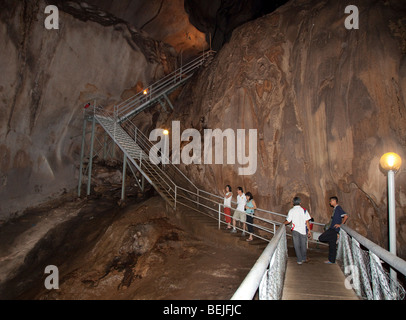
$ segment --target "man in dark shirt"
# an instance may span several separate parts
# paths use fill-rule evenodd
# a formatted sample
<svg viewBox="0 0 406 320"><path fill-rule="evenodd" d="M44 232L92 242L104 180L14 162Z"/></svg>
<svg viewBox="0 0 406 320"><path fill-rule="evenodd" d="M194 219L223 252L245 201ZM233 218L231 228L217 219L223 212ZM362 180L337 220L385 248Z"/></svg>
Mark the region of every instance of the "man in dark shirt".
<svg viewBox="0 0 406 320"><path fill-rule="evenodd" d="M328 259L325 263L331 264L335 263L336 255L336 247L338 232L339 234L341 224L344 224L348 218L347 214L338 204L338 198L334 196L330 198L330 203L329 201L330 206L334 208L329 228L322 234L320 235L318 240L322 242L327 242L329 245L329 254Z"/></svg>

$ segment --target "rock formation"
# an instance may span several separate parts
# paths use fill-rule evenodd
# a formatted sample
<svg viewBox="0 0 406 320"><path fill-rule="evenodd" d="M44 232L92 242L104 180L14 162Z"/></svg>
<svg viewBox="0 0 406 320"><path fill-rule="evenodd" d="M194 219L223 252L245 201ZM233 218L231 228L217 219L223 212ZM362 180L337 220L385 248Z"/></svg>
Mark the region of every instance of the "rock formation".
<svg viewBox="0 0 406 320"><path fill-rule="evenodd" d="M345 26L345 4L337 1L290 1L273 13L243 25L234 31L230 41L218 53L214 61L186 86L175 103L177 109L170 117L160 116L157 127L170 127L171 121L179 120L182 126L181 130L194 127L202 133L207 128L258 129L258 169L253 176L237 176L237 165L184 165L183 168L191 178L207 190L217 193L228 183L235 187L242 185L246 191L251 191L260 207L277 212L287 213L294 195L300 195L315 220L324 223L328 222L332 210L328 205L328 198L337 194L343 207L350 215L349 225L365 236L383 245L387 246L387 190L386 177L379 167L380 155L393 150L406 160L406 95L406 13L403 1L382 1L360 0L353 3L359 8L359 29L348 30ZM406 256L406 172L404 167L396 174L397 234L399 256ZM143 117L153 117L147 113Z"/></svg>
<svg viewBox="0 0 406 320"><path fill-rule="evenodd" d="M203 134L204 129L258 129L257 172L250 176L238 176L238 165L182 165L183 170L204 189L217 193L228 183L235 187L239 185L252 192L260 207L274 211L286 213L294 195L300 195L316 221L327 222L331 212L328 203L329 196L336 195L351 217L348 223L363 235L385 246L387 242L387 197L386 176L379 168L379 158L384 152L395 151L406 160L406 115L405 101L406 79L406 14L403 0L358 0L352 3L359 8L359 29L347 30L344 23L348 15L344 13L346 4L331 0L296 0L287 3L275 12L241 26L232 32L231 39L219 51L214 61L173 97L176 110L169 116L158 109L147 111L136 120L147 135L153 126L170 126L171 121L180 120L182 129L195 128ZM80 147L83 104L94 99L105 106L126 97L175 68L176 51L167 44L155 40L129 22L130 12L140 10L139 2L115 2L123 6L110 6L108 1L100 1L100 8L93 6L96 1L17 1L6 0L1 3L0 20L0 216L1 221L11 214L75 186ZM187 0L184 5L196 27L207 33L218 29L218 49L227 40L234 27L264 12L253 4L261 1L243 2L251 11L249 17L240 17L236 1L215 1L213 7L200 10L204 3ZM180 51L188 44L178 39L193 29L187 22L175 38L155 27L169 24L168 12L179 12L184 20L185 15L179 4L161 16L160 6L170 6L168 2L150 1L151 10L138 28L152 33L156 29L154 37L167 41ZM399 255L405 257L406 229L406 179L404 166L396 175L397 222ZM57 31L44 29L45 5L55 3L60 7L60 27ZM196 42L186 50L194 50L203 44L196 30ZM178 24L174 23L172 27L176 32Z"/></svg>
<svg viewBox="0 0 406 320"><path fill-rule="evenodd" d="M139 32L126 22L87 4L70 1L61 6L59 12L59 30L47 30L44 26L46 15L44 11L46 3L42 1L3 1L0 15L0 139L0 220L6 219L12 214L41 202L62 191L73 187L77 182L77 168L80 149L83 114L83 106L86 102L95 100L102 105L122 100L122 94L126 89L135 91L140 86L147 84L173 70L176 58L174 50L168 45L152 39L145 33Z"/></svg>

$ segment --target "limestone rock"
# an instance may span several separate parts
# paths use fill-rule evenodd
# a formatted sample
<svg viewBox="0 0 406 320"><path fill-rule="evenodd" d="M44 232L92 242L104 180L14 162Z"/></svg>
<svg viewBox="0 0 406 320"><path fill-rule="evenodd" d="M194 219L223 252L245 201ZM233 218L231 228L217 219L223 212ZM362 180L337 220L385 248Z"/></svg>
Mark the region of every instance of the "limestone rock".
<svg viewBox="0 0 406 320"><path fill-rule="evenodd" d="M251 191L259 207L286 214L295 195L302 196L303 204L318 222L327 223L332 211L328 204L328 197L337 195L343 208L350 214L349 224L370 239L387 246L387 190L386 177L379 167L379 157L386 152L394 151L406 160L406 68L405 43L406 13L403 1L357 1L360 16L358 29L347 30L344 23L346 17L344 4L337 1L322 1L305 0L289 2L273 13L243 25L235 30L230 41L219 52L210 66L204 70L187 85L176 102L176 110L169 119L161 116L156 127L170 126L171 121L179 120L183 129L194 127L202 133L205 128L258 129L258 169L253 176L238 176L237 165L184 165L183 169L194 181L207 190L219 194L225 185L243 186L245 191ZM396 195L398 226L406 217L406 177L404 166L396 176ZM398 254L405 257L405 239L398 227Z"/></svg>
<svg viewBox="0 0 406 320"><path fill-rule="evenodd" d="M173 70L175 63L174 51L167 45L154 40L144 33L139 32L122 20L87 5L71 1L59 5L59 30L47 30L44 26L46 1L2 1L0 16L0 121L0 217L5 218L10 214L41 202L65 188L73 188L77 183L77 167L80 151L84 104L96 100L98 104L107 105L121 100L122 93L140 83L150 83Z"/></svg>

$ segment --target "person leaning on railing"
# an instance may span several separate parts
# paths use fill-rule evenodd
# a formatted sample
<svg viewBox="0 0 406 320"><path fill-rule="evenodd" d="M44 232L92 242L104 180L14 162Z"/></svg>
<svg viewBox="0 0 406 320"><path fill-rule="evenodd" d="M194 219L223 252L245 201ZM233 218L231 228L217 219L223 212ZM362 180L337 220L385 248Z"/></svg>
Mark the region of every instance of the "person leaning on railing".
<svg viewBox="0 0 406 320"><path fill-rule="evenodd" d="M338 198L336 196L330 197L330 203L329 201L330 206L334 208L333 210L333 214L329 223L325 227L326 231L318 237L319 242L327 242L329 245L329 251L328 260L324 263L330 264L334 264L336 259L336 255L337 241L340 230L340 226L346 222L348 218L347 214L338 203Z"/></svg>

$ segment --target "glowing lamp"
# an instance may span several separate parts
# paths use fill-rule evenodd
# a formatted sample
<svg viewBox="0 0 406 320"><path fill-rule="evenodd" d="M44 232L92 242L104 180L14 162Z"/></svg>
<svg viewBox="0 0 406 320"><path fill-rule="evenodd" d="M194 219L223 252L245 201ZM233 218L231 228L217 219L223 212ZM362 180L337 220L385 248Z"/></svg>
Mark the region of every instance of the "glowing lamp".
<svg viewBox="0 0 406 320"><path fill-rule="evenodd" d="M395 204L396 206L395 197L395 172L398 171L401 165L401 158L398 154L391 152L383 154L380 160L380 165L383 169L387 171L388 185L388 215L389 237L389 250L392 254L396 255L396 217ZM396 283L397 275L396 271L390 267L390 275L393 281L392 283Z"/></svg>
<svg viewBox="0 0 406 320"><path fill-rule="evenodd" d="M166 128L164 131L163 129L163 134L166 135L170 134L169 133L169 132Z"/></svg>
<svg viewBox="0 0 406 320"><path fill-rule="evenodd" d="M384 170L389 171L398 171L402 163L401 158L398 154L391 152L387 153L385 153L380 159L380 165Z"/></svg>
<svg viewBox="0 0 406 320"><path fill-rule="evenodd" d="M144 89L143 92L144 95L147 95L148 91L148 89Z"/></svg>

